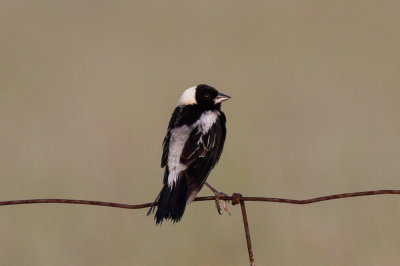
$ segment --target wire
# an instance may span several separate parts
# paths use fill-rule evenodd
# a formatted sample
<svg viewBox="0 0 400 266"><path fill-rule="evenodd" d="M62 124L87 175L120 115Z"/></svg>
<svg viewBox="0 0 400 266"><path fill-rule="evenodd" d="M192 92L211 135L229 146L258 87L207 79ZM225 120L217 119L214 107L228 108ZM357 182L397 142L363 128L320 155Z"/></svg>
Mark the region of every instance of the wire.
<svg viewBox="0 0 400 266"><path fill-rule="evenodd" d="M233 205L240 204L241 208L245 233L249 257L250 265L253 266L255 265L251 242L250 234L245 204L246 201L259 202L271 202L275 203L298 204L302 205L337 199L366 196L389 194L400 194L400 190L375 190L373 191L368 191L336 194L324 196L302 200L281 198L265 197L259 197L243 196L239 193L233 193L232 196L219 196L220 200L231 201ZM64 204L70 204L91 205L109 207L129 209L141 209L151 207L153 203L133 204L127 204L110 202L86 200L64 199L28 199L24 200L20 200L0 201L0 206L18 205L27 204L59 203ZM215 196L207 196L203 197L198 197L193 201L205 201L218 200Z"/></svg>

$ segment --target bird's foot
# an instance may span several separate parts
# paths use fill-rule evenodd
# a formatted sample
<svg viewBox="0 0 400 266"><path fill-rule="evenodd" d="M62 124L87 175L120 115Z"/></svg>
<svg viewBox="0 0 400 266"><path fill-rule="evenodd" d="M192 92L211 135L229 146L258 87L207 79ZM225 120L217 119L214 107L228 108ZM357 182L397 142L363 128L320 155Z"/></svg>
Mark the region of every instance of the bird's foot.
<svg viewBox="0 0 400 266"><path fill-rule="evenodd" d="M229 196L226 193L217 191L214 191L215 196L215 200L216 208L219 214L222 215L222 213L220 203L220 197L225 196ZM228 209L227 204L228 200L222 200L224 201L223 206L224 211L231 215L231 214Z"/></svg>
<svg viewBox="0 0 400 266"><path fill-rule="evenodd" d="M215 195L215 200L216 208L219 214L222 215L220 203L220 197L227 196L229 196L223 192L220 192L212 186L207 182L205 184ZM227 207L227 201L229 200L224 200L223 208L230 216L231 214Z"/></svg>

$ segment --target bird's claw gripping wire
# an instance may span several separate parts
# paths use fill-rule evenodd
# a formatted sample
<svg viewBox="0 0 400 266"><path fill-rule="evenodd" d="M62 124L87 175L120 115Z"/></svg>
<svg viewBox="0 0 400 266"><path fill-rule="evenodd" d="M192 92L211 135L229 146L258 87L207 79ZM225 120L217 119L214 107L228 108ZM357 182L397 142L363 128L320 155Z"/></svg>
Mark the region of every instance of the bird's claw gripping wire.
<svg viewBox="0 0 400 266"><path fill-rule="evenodd" d="M214 193L215 197L215 202L216 208L219 214L222 215L222 211L220 204L220 197L227 196L229 196L223 192L220 192L217 190L207 182L206 181L206 186ZM224 201L223 206L224 211L231 215L231 214L228 209L227 204L228 200L222 200Z"/></svg>
<svg viewBox="0 0 400 266"><path fill-rule="evenodd" d="M214 193L216 198L215 200L216 208L219 214L222 215L220 203L220 197L223 196L229 196L223 192L216 192ZM231 214L228 209L227 206L227 201L229 200L222 200L224 201L223 204L223 208L225 212L227 212L230 216Z"/></svg>

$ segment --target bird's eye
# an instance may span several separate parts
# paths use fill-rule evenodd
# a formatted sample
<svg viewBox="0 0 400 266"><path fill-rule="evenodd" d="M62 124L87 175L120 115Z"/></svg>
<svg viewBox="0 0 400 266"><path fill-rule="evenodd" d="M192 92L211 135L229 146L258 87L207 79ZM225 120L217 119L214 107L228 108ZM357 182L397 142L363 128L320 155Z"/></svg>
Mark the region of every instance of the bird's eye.
<svg viewBox="0 0 400 266"><path fill-rule="evenodd" d="M205 94L204 97L204 99L209 100L211 99L211 95L209 94Z"/></svg>

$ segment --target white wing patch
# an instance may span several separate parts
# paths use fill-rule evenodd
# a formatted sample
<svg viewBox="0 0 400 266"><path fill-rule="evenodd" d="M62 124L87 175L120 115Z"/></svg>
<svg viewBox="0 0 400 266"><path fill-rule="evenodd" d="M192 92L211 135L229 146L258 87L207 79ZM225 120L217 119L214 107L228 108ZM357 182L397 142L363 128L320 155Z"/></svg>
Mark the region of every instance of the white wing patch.
<svg viewBox="0 0 400 266"><path fill-rule="evenodd" d="M220 114L219 111L207 111L203 113L200 117L198 121L190 126L184 125L180 127L171 130L171 137L169 143L168 168L169 168L168 185L169 187L173 187L177 180L178 180L179 174L187 168L187 165L181 163L180 160L182 152L186 142L189 137L191 132L194 128L198 127L202 134L206 134L211 128L218 118ZM200 138L199 142L202 142L202 138Z"/></svg>
<svg viewBox="0 0 400 266"><path fill-rule="evenodd" d="M189 136L192 129L191 127L185 125L178 128L173 129L171 132L171 138L169 142L168 169L169 167L168 186L172 187L177 180L181 171L185 170L188 167L180 162L180 158L185 144Z"/></svg>

